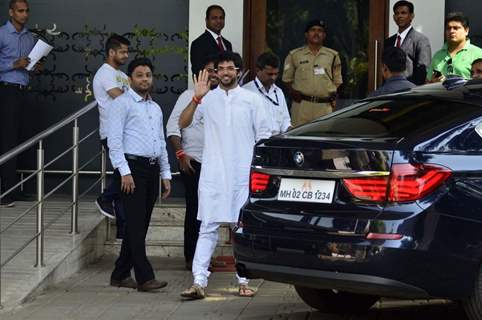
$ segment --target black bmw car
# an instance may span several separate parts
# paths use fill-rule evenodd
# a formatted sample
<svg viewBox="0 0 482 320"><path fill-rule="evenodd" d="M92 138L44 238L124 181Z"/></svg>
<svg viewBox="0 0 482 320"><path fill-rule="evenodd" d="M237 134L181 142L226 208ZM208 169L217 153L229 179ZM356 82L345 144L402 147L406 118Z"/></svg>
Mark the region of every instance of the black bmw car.
<svg viewBox="0 0 482 320"><path fill-rule="evenodd" d="M241 211L239 226L234 235L234 249L238 273L243 276L293 284L302 299L309 305L323 311L366 311L381 297L414 298L444 298L462 301L470 320L482 318L482 82L470 81L464 84L436 84L419 87L408 92L367 99L288 132L257 144L252 163L249 200Z"/></svg>

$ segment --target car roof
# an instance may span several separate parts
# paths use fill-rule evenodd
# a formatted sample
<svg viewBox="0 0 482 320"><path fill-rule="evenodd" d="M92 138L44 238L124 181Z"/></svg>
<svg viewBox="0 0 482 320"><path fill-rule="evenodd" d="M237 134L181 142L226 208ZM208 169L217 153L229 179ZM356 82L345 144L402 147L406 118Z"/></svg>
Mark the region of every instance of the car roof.
<svg viewBox="0 0 482 320"><path fill-rule="evenodd" d="M458 100L475 104L480 104L482 107L482 79L470 80L466 80L459 78L450 78L442 83L439 82L427 84L415 87L410 90L401 92L383 95L366 99L367 101L378 100L385 100L388 98L392 100L405 99L422 99L429 98L445 100Z"/></svg>

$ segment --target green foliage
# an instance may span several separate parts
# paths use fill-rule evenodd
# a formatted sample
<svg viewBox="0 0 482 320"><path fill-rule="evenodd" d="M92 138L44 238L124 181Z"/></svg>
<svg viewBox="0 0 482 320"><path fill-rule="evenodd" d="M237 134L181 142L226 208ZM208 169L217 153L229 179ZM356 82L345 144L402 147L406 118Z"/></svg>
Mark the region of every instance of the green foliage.
<svg viewBox="0 0 482 320"><path fill-rule="evenodd" d="M304 29L307 22L313 19L321 19L327 23L328 31L325 45L338 51L342 60L342 67L344 85L342 97L347 98L356 98L365 97L366 93L368 66L367 52L368 48L368 34L369 0L267 0L267 44L269 48L283 59L288 55L289 51L305 44Z"/></svg>
<svg viewBox="0 0 482 320"><path fill-rule="evenodd" d="M187 45L188 39L188 34L187 30L183 32L178 33L179 37L186 42L186 46L178 47L180 46L171 45L160 47L156 47L153 45L156 39L162 38L164 36L163 33L157 31L152 28L142 28L135 24L133 32L134 36L134 41L139 41L143 38L147 38L149 46L140 48L138 52L143 56L148 57L154 57L172 53L182 56L187 63L188 55L188 49Z"/></svg>

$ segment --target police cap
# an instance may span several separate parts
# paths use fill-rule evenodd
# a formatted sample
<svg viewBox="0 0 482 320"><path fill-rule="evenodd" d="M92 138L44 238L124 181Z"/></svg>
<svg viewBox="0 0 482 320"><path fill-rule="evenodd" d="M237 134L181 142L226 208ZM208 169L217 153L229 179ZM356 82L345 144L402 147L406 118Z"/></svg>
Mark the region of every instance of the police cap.
<svg viewBox="0 0 482 320"><path fill-rule="evenodd" d="M308 32L312 27L317 26L321 27L326 32L327 30L325 22L322 20L312 20L306 24L305 32Z"/></svg>

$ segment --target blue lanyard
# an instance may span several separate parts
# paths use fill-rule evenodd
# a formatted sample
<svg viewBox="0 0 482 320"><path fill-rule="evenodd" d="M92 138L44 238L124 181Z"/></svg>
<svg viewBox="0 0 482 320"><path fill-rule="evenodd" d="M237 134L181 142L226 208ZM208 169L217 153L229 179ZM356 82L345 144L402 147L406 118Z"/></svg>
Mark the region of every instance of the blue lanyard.
<svg viewBox="0 0 482 320"><path fill-rule="evenodd" d="M274 89L275 97L276 97L276 101L275 101L264 92L263 91L258 84L256 80L254 80L254 82L259 92L265 97L272 103L277 106L279 106L279 100L277 94L276 89Z"/></svg>

